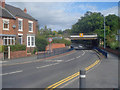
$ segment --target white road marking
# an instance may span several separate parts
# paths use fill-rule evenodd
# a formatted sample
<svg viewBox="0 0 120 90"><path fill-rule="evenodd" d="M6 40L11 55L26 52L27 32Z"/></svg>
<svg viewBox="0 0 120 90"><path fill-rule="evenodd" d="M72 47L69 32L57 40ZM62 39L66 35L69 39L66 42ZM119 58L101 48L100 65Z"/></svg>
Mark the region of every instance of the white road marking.
<svg viewBox="0 0 120 90"><path fill-rule="evenodd" d="M85 51L81 50L83 51L82 57L85 53Z"/></svg>
<svg viewBox="0 0 120 90"><path fill-rule="evenodd" d="M18 73L23 72L23 70L18 70L20 71L16 71L8 73L0 74L1 75L8 75Z"/></svg>
<svg viewBox="0 0 120 90"><path fill-rule="evenodd" d="M79 56L75 58L80 58L82 56Z"/></svg>
<svg viewBox="0 0 120 90"><path fill-rule="evenodd" d="M73 58L71 59L64 62L68 62L74 60L76 58Z"/></svg>
<svg viewBox="0 0 120 90"><path fill-rule="evenodd" d="M39 67L35 67L38 69L47 67L59 64L60 63L55 63L54 64L50 64L43 66Z"/></svg>
<svg viewBox="0 0 120 90"><path fill-rule="evenodd" d="M64 62L69 62L75 59L75 58L73 58L71 59ZM85 52L86 51L82 50L83 52L82 57L85 53ZM81 56L80 56L76 57L76 58L80 58Z"/></svg>
<svg viewBox="0 0 120 90"><path fill-rule="evenodd" d="M0 61L0 63L4 63L9 61Z"/></svg>
<svg viewBox="0 0 120 90"><path fill-rule="evenodd" d="M62 62L64 60L46 60L43 62Z"/></svg>

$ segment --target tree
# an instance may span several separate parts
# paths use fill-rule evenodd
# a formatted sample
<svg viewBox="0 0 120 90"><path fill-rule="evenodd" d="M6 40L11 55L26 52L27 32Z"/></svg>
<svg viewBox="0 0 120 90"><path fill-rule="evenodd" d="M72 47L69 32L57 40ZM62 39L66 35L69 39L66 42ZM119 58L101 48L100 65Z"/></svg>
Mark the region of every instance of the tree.
<svg viewBox="0 0 120 90"><path fill-rule="evenodd" d="M36 37L35 43L36 41L36 46L38 51L45 51L45 49L48 44L48 42L45 37L38 35Z"/></svg>
<svg viewBox="0 0 120 90"><path fill-rule="evenodd" d="M88 12L85 13L84 17L81 17L81 19L79 19L77 23L75 23L72 27L71 33L77 33L75 34L82 33L92 33L97 29L103 29L103 19L104 21L102 14L101 13L93 12L88 11Z"/></svg>
<svg viewBox="0 0 120 90"><path fill-rule="evenodd" d="M63 32L64 31L60 30L59 29L58 34L63 34Z"/></svg>

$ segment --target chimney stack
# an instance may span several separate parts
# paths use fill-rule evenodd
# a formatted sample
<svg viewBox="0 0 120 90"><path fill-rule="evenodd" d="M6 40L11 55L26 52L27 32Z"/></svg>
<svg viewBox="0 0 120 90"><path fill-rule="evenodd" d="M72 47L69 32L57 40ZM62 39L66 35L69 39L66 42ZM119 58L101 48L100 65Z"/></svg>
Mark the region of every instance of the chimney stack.
<svg viewBox="0 0 120 90"><path fill-rule="evenodd" d="M5 8L5 0L0 0L0 6L3 8Z"/></svg>
<svg viewBox="0 0 120 90"><path fill-rule="evenodd" d="M24 12L27 13L27 9L25 8L24 7Z"/></svg>

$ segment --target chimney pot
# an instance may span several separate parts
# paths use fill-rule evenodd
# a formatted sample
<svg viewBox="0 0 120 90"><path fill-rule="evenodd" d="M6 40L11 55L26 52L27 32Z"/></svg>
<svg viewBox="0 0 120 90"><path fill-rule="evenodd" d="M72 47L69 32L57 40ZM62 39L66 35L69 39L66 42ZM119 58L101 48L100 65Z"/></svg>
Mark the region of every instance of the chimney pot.
<svg viewBox="0 0 120 90"><path fill-rule="evenodd" d="M25 8L24 7L24 12L27 13L27 9Z"/></svg>
<svg viewBox="0 0 120 90"><path fill-rule="evenodd" d="M5 0L0 0L0 6L2 6L2 8L5 8Z"/></svg>

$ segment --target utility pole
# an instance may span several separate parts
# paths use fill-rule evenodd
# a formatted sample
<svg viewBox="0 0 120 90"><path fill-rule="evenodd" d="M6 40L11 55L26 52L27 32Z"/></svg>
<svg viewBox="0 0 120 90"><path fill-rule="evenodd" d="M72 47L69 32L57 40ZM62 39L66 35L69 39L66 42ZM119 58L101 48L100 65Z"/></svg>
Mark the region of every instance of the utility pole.
<svg viewBox="0 0 120 90"><path fill-rule="evenodd" d="M106 43L105 36L106 38L105 27L105 16L103 16L104 18L104 50L106 47Z"/></svg>

